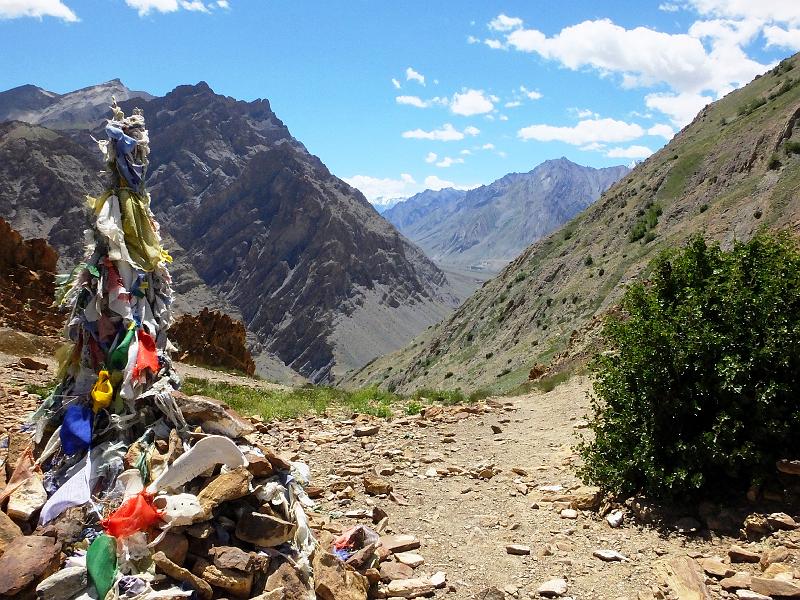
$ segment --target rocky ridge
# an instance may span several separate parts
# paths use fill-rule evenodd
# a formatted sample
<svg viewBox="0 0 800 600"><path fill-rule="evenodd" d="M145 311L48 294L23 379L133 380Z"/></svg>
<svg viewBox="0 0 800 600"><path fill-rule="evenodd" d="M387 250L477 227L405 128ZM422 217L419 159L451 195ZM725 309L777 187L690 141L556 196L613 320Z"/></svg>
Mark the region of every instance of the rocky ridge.
<svg viewBox="0 0 800 600"><path fill-rule="evenodd" d="M175 260L172 270L177 312L194 312L206 306L244 321L258 370L274 374L282 364L315 381L329 381L387 351L398 348L416 333L445 316L458 302L445 275L374 210L359 192L334 176L292 136L264 99L247 103L217 95L203 82L192 86L180 86L163 97L119 102L125 111L142 104L151 130L149 181L153 211L160 222L165 243ZM45 237L60 252L62 270L80 257L84 226L83 195L99 193L102 183L89 132L76 120L66 133L20 122L0 123L0 210L25 237ZM3 96L6 113L13 97Z"/></svg>
<svg viewBox="0 0 800 600"><path fill-rule="evenodd" d="M800 231L800 196L795 192L800 168L797 142L800 137L800 59L795 55L748 85L707 106L673 140L604 193L598 201L559 230L528 248L496 277L471 296L452 316L420 336L403 350L380 359L349 376L347 386L378 382L404 392L425 386L506 389L525 381L533 364L546 364L565 348L573 332L615 306L627 282L640 276L650 260L662 249L679 247L692 235L700 232L729 246L734 240L747 240L762 227Z"/></svg>
<svg viewBox="0 0 800 600"><path fill-rule="evenodd" d="M544 162L527 173L510 173L488 185L465 191L449 189L433 192L429 190L415 196L385 212L384 216L424 250L436 263L478 270L496 272L531 244L559 227L590 205L609 187L630 171L624 166L596 169L576 164L564 158Z"/></svg>

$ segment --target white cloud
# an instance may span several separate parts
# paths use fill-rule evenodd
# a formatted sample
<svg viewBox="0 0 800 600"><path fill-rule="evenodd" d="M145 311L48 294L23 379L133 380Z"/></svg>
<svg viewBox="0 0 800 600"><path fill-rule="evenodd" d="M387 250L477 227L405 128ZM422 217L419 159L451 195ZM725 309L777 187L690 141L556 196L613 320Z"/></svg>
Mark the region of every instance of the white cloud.
<svg viewBox="0 0 800 600"><path fill-rule="evenodd" d="M75 13L66 5L60 0L0 0L0 19L12 19L24 17L32 17L41 19L43 17L54 17L69 22L76 22L80 20Z"/></svg>
<svg viewBox="0 0 800 600"><path fill-rule="evenodd" d="M492 39L490 38L484 40L484 44L490 48L493 49L502 49L504 48L504 44L500 41L496 39Z"/></svg>
<svg viewBox="0 0 800 600"><path fill-rule="evenodd" d="M136 9L140 16L144 16L153 11L164 13L176 12L181 9L189 11L209 13L209 6L200 0L124 0L129 7ZM223 0L222 4L216 3L221 8L228 8L228 4L227 0Z"/></svg>
<svg viewBox="0 0 800 600"><path fill-rule="evenodd" d="M483 145L482 144L481 149L486 150L492 150L495 148L494 144L490 143L487 143Z"/></svg>
<svg viewBox="0 0 800 600"><path fill-rule="evenodd" d="M541 124L533 125L518 130L518 137L524 140L551 141L559 141L578 146L593 142L625 142L641 137L644 133L643 128L638 125L608 118L600 119L582 120L575 127L561 126L554 126Z"/></svg>
<svg viewBox="0 0 800 600"><path fill-rule="evenodd" d="M399 104L408 105L420 108L426 108L430 105L417 96L397 96L395 101Z"/></svg>
<svg viewBox="0 0 800 600"><path fill-rule="evenodd" d="M430 175L425 178L424 183L426 189L438 190L448 188L465 189L465 188L457 186L454 182L446 180L441 179L435 175Z"/></svg>
<svg viewBox="0 0 800 600"><path fill-rule="evenodd" d="M419 83L425 87L425 77L411 67L406 68L406 81L415 81Z"/></svg>
<svg viewBox="0 0 800 600"><path fill-rule="evenodd" d="M603 144L595 142L590 143L583 146L579 147L579 150L584 151L597 151L602 150L606 148L606 144Z"/></svg>
<svg viewBox="0 0 800 600"><path fill-rule="evenodd" d="M638 145L633 145L626 147L618 147L610 148L606 153L606 157L611 158L629 158L633 159L640 158L646 158L653 154L652 150L644 146Z"/></svg>
<svg viewBox="0 0 800 600"><path fill-rule="evenodd" d="M395 89L400 89L401 85L401 84L396 78L392 78L391 81Z"/></svg>
<svg viewBox="0 0 800 600"><path fill-rule="evenodd" d="M384 178L378 178L366 175L355 175L349 178L344 178L345 182L361 191L368 200L374 204L386 204L380 200L384 201L409 196L419 190L413 177L409 174L404 173L400 175L400 179Z"/></svg>
<svg viewBox="0 0 800 600"><path fill-rule="evenodd" d="M509 119L509 117L505 115L501 115L498 117L500 121L508 121Z"/></svg>
<svg viewBox="0 0 800 600"><path fill-rule="evenodd" d="M467 38L467 42L470 44L476 44L480 43L480 39L470 34Z"/></svg>
<svg viewBox="0 0 800 600"><path fill-rule="evenodd" d="M666 2L659 4L658 9L664 12L676 12L680 10L681 6L675 3L669 2Z"/></svg>
<svg viewBox="0 0 800 600"><path fill-rule="evenodd" d="M667 115L676 127L682 127L691 122L698 112L707 104L713 100L712 97L699 94L684 93L682 94L655 93L649 94L645 97L645 103L647 107L657 110Z"/></svg>
<svg viewBox="0 0 800 600"><path fill-rule="evenodd" d="M483 90L468 89L454 95L449 107L454 114L465 116L471 116L490 112L495 108L491 97L487 97Z"/></svg>
<svg viewBox="0 0 800 600"><path fill-rule="evenodd" d="M595 118L599 118L599 114L589 109L584 109L573 107L568 109L568 112L575 115L580 119Z"/></svg>
<svg viewBox="0 0 800 600"><path fill-rule="evenodd" d="M508 101L510 102L506 102L504 106L507 108L513 108L518 107L522 105L522 101Z"/></svg>
<svg viewBox="0 0 800 600"><path fill-rule="evenodd" d="M501 13L496 18L489 22L488 26L490 30L503 32L512 30L521 27L523 23L522 19L517 17L510 17Z"/></svg>
<svg viewBox="0 0 800 600"><path fill-rule="evenodd" d="M463 132L458 130L450 123L446 123L440 129L436 129L429 131L418 129L403 132L401 137L409 139L423 139L441 141L456 141L464 139L465 135L474 136L481 132L473 126L466 127Z"/></svg>
<svg viewBox="0 0 800 600"><path fill-rule="evenodd" d="M794 0L687 0L699 14L731 19L756 19L767 22L800 23L800 4Z"/></svg>
<svg viewBox="0 0 800 600"><path fill-rule="evenodd" d="M438 158L437 154L433 152L429 152L425 158L425 162L430 164L436 162Z"/></svg>
<svg viewBox="0 0 800 600"><path fill-rule="evenodd" d="M672 127L668 125L664 124L656 124L647 129L647 134L655 136L660 136L667 140L671 140L675 133Z"/></svg>
<svg viewBox="0 0 800 600"><path fill-rule="evenodd" d="M228 0L217 0L216 2L216 6L221 9L228 9L230 8Z"/></svg>
<svg viewBox="0 0 800 600"><path fill-rule="evenodd" d="M766 26L763 31L764 36L767 42L766 47L775 47L786 48L795 51L800 50L800 27L796 28L791 28L785 29L778 26Z"/></svg>
<svg viewBox="0 0 800 600"><path fill-rule="evenodd" d="M473 153L468 149L462 149L460 152L461 155L470 155Z"/></svg>
<svg viewBox="0 0 800 600"><path fill-rule="evenodd" d="M436 166L442 168L447 168L455 164L459 164L464 163L464 159L460 158L443 157L441 161L435 163Z"/></svg>
<svg viewBox="0 0 800 600"><path fill-rule="evenodd" d="M506 44L522 52L535 53L544 58L557 61L569 69L594 68L602 75L613 73L620 74L623 87L650 86L665 83L677 92L697 94L709 89L717 93L748 82L757 74L766 70L767 66L749 58L734 41L748 36L750 25L717 25L697 26L692 35L686 33L668 34L645 27L626 29L613 23L609 18L578 23L567 27L550 37L536 29L517 28L506 35ZM707 51L700 37L710 38L712 49Z"/></svg>
<svg viewBox="0 0 800 600"><path fill-rule="evenodd" d="M544 96L540 92L536 91L529 90L524 86L520 86L520 90L528 99L535 100L539 100Z"/></svg>

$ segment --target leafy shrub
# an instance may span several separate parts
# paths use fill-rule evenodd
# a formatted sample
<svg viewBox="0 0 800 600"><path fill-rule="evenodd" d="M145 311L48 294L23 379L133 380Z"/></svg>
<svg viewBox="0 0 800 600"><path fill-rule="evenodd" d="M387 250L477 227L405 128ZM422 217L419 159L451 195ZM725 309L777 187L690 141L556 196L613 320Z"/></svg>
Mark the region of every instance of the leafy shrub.
<svg viewBox="0 0 800 600"><path fill-rule="evenodd" d="M759 97L750 102L740 106L737 112L739 116L745 116L750 114L762 106L767 102L765 98Z"/></svg>
<svg viewBox="0 0 800 600"><path fill-rule="evenodd" d="M593 262L593 258L591 255L587 255L584 260L584 265L587 266L587 267L592 265L594 261Z"/></svg>
<svg viewBox="0 0 800 600"><path fill-rule="evenodd" d="M657 226L659 217L663 214L663 208L657 203L650 203L646 206L646 210L642 211L641 217L634 225L629 236L629 241L634 242L644 238L648 231L652 230Z"/></svg>
<svg viewBox="0 0 800 600"><path fill-rule="evenodd" d="M800 247L789 234L760 234L747 243L738 243L729 252L696 236L683 250L663 253L651 263L651 282L633 284L622 299L623 316L607 320L603 334L614 350L597 357L593 364L593 417L590 424L595 439L577 445L584 461L580 476L615 493L628 494L643 491L654 497L671 498L737 491L774 476L776 459L800 456L800 301Z"/></svg>
<svg viewBox="0 0 800 600"><path fill-rule="evenodd" d="M421 413L422 405L417 401L412 400L407 403L405 407L405 414L410 416L413 415L417 415Z"/></svg>
<svg viewBox="0 0 800 600"><path fill-rule="evenodd" d="M416 391L413 396L413 400L418 401L425 400L432 403L440 403L444 405L453 405L465 403L465 398L461 389L449 390L443 390L423 388Z"/></svg>
<svg viewBox="0 0 800 600"><path fill-rule="evenodd" d="M767 166L769 170L776 170L780 168L781 164L780 160L777 154L773 153L768 161Z"/></svg>
<svg viewBox="0 0 800 600"><path fill-rule="evenodd" d="M796 154L800 154L800 142L794 141L787 141L785 145L785 153L788 155Z"/></svg>

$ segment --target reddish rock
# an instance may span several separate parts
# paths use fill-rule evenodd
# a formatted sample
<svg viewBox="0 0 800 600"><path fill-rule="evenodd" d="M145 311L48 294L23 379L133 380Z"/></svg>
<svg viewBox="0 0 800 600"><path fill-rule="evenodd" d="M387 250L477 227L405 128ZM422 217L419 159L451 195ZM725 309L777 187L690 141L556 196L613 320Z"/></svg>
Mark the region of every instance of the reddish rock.
<svg viewBox="0 0 800 600"><path fill-rule="evenodd" d="M252 376L255 372L255 364L246 345L246 331L244 325L219 312L203 308L198 315L185 314L178 318L169 330L169 338L180 349L179 360L186 362L210 366L234 369Z"/></svg>
<svg viewBox="0 0 800 600"><path fill-rule="evenodd" d="M33 583L40 581L57 570L61 561L61 547L54 538L42 536L20 536L11 541L0 559L0 597L14 596Z"/></svg>

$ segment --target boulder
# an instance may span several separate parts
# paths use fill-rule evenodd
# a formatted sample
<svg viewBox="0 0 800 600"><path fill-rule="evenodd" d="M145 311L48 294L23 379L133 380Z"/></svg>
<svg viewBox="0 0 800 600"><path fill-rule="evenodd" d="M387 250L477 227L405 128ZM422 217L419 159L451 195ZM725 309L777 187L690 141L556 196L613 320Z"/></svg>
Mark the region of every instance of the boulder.
<svg viewBox="0 0 800 600"><path fill-rule="evenodd" d="M0 597L12 596L20 592L35 581L39 581L55 572L60 564L61 545L51 536L19 536L6 546L6 550L0 560Z"/></svg>
<svg viewBox="0 0 800 600"><path fill-rule="evenodd" d="M397 535L388 535L380 537L380 543L382 547L391 553L403 552L418 549L420 546L420 540L414 536L405 534L399 534Z"/></svg>
<svg viewBox="0 0 800 600"><path fill-rule="evenodd" d="M800 583L778 579L759 577L752 577L750 589L757 593L767 596L774 596L792 598L800 598Z"/></svg>
<svg viewBox="0 0 800 600"><path fill-rule="evenodd" d="M236 569L222 568L203 559L199 559L195 562L192 572L215 588L223 591L240 598L249 598L252 589L253 581L253 574L244 572Z"/></svg>
<svg viewBox="0 0 800 600"><path fill-rule="evenodd" d="M157 570L180 582L184 583L195 589L202 600L211 600L213 593L211 586L207 582L193 574L193 573L169 560L164 553L159 551L153 554L152 558Z"/></svg>
<svg viewBox="0 0 800 600"><path fill-rule="evenodd" d="M197 496L198 501L203 508L205 513L201 520L206 520L210 518L213 509L223 502L239 499L250 493L249 484L253 477L246 467L240 466L232 470L221 474L206 485Z"/></svg>
<svg viewBox="0 0 800 600"><path fill-rule="evenodd" d="M61 569L40 582L36 587L36 592L38 600L68 600L89 587L87 567L79 566Z"/></svg>
<svg viewBox="0 0 800 600"><path fill-rule="evenodd" d="M18 525L4 512L0 510L0 557L4 552L6 547L15 539L22 536L22 532Z"/></svg>
<svg viewBox="0 0 800 600"><path fill-rule="evenodd" d="M222 313L204 308L196 315L185 314L178 317L169 330L169 337L179 348L179 360L215 367L223 367L238 370L250 375L255 374L255 363L247 347L246 331L242 322L233 319Z"/></svg>
<svg viewBox="0 0 800 600"><path fill-rule="evenodd" d="M347 567L333 555L318 549L314 554L313 563L314 580L316 597L322 600L366 600L369 587L367 579L359 573Z"/></svg>
<svg viewBox="0 0 800 600"><path fill-rule="evenodd" d="M239 539L263 547L273 547L292 539L296 529L296 525L265 512L246 511L237 522L236 535Z"/></svg>
<svg viewBox="0 0 800 600"><path fill-rule="evenodd" d="M189 396L178 391L173 391L172 395L187 422L194 425L199 425L205 433L223 435L235 439L255 432L255 427L225 403L215 399L199 395Z"/></svg>

